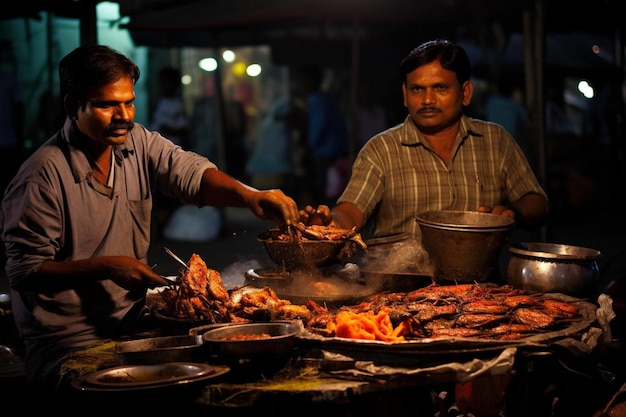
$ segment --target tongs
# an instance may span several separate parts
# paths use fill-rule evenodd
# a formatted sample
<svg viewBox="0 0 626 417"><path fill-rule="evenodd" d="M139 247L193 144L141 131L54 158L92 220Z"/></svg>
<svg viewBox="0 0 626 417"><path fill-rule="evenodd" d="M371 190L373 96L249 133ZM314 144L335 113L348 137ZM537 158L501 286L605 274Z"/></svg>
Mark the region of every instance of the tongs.
<svg viewBox="0 0 626 417"><path fill-rule="evenodd" d="M149 288L152 289L159 287L167 287L176 286L180 285L180 278L173 276L168 277L161 275L159 276L167 282L167 284L159 284L153 281L150 281L148 285Z"/></svg>
<svg viewBox="0 0 626 417"><path fill-rule="evenodd" d="M171 276L167 277L162 275L159 276L167 282L167 284L158 284L154 282L149 283L148 288L153 289L159 287L169 286L168 287L180 285L182 279L178 276ZM179 257L172 251L166 247L161 247L166 253L183 266L185 270L189 269L188 265Z"/></svg>
<svg viewBox="0 0 626 417"><path fill-rule="evenodd" d="M182 265L185 270L188 270L189 268L187 264L179 257L167 247L162 247L163 250L171 257L176 261Z"/></svg>

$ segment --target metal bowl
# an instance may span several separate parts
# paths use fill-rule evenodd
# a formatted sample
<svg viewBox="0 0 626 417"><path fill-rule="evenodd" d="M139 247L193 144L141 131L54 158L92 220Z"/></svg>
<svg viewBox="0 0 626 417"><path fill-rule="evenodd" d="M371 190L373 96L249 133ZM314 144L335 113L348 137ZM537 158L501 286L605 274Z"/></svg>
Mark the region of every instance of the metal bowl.
<svg viewBox="0 0 626 417"><path fill-rule="evenodd" d="M295 338L303 329L300 323L271 322L267 323L252 323L220 327L206 331L201 336L208 353L231 359L267 358L290 353L295 346Z"/></svg>
<svg viewBox="0 0 626 417"><path fill-rule="evenodd" d="M158 309L152 312L156 322L163 335L174 336L187 335L191 328L201 325L212 324L213 320L198 320L187 318L178 318L170 316L162 309Z"/></svg>
<svg viewBox="0 0 626 417"><path fill-rule="evenodd" d="M420 213L416 216L422 235L422 244L434 266L434 277L436 281L465 282L484 282L489 280L497 266L500 253L512 233L515 224L513 219L503 216L472 211L438 210Z"/></svg>
<svg viewBox="0 0 626 417"><path fill-rule="evenodd" d="M127 341L117 342L115 346L115 357L117 362L127 365L134 364L155 364L173 362L193 362L202 359L202 353L203 342L201 336L185 335L183 336L168 336L147 338Z"/></svg>
<svg viewBox="0 0 626 417"><path fill-rule="evenodd" d="M551 292L562 293L575 296L583 296L590 295L597 287L599 280L599 271L596 261L601 257L601 253L594 249L563 244L532 242L513 243L509 248L509 257L506 269L506 281L515 287L532 292Z"/></svg>

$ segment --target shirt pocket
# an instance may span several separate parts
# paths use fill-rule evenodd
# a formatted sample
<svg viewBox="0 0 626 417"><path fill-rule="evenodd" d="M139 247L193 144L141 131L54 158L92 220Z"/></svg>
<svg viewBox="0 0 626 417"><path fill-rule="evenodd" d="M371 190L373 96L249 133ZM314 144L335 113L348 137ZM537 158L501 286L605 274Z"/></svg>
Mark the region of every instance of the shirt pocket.
<svg viewBox="0 0 626 417"><path fill-rule="evenodd" d="M479 169L474 175L474 184L476 188L477 202L481 205L486 205L493 206L501 204L503 198L501 181L497 175L486 169Z"/></svg>
<svg viewBox="0 0 626 417"><path fill-rule="evenodd" d="M133 237L133 242L136 258L141 259L147 256L148 249L150 244L151 228L152 198L141 200L133 200L129 201L129 206L131 225L131 229Z"/></svg>

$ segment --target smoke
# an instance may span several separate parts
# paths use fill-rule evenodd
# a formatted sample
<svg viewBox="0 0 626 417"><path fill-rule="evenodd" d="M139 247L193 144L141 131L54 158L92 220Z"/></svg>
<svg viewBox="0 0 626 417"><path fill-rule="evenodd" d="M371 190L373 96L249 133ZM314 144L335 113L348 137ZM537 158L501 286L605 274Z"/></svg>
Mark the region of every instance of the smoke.
<svg viewBox="0 0 626 417"><path fill-rule="evenodd" d="M434 276L434 266L429 257L428 253L423 247L419 240L412 238L407 238L396 242L386 243L369 246L366 256L363 257L361 271L393 274L408 273L424 276Z"/></svg>
<svg viewBox="0 0 626 417"><path fill-rule="evenodd" d="M226 289L233 289L241 286L245 284L245 276L246 272L253 269L258 270L261 266L260 262L256 260L252 260L248 261L234 263L225 267L221 272L221 276L223 284Z"/></svg>
<svg viewBox="0 0 626 417"><path fill-rule="evenodd" d="M389 280L406 280L395 286L422 286L429 283L419 279L426 277L428 281L434 276L434 267L426 251L418 240L411 238L405 238L390 243L384 240L369 245L367 250L359 253L344 264L340 263L316 267L307 267L291 270L283 270L277 265L269 267L263 265L257 260L233 263L221 270L222 282L227 289L234 289L250 283L256 286L263 286L264 278L267 278L267 284L280 294L287 296L291 295L300 298L350 295L370 293L394 287L393 283L389 286ZM249 282L246 277L247 271L253 271L254 282ZM283 283L277 283L277 274L286 277Z"/></svg>

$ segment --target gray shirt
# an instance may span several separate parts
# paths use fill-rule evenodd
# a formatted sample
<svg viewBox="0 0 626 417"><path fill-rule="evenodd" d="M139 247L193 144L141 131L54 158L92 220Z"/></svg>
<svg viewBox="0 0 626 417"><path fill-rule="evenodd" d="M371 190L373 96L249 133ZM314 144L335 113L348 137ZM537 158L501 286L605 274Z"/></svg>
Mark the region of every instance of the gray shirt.
<svg viewBox="0 0 626 417"><path fill-rule="evenodd" d="M25 162L6 190L0 213L0 225L7 256L6 273L12 287L27 279L32 272L38 271L44 261L70 261L102 256L126 255L146 262L150 242L153 193L156 189L189 204L200 205L200 187L203 171L217 167L205 157L185 151L157 133L149 131L136 123L125 144L114 147L114 174L111 188L96 181L72 122L68 119L60 133L47 141ZM138 318L144 306L145 291L135 293L127 291L109 280L96 280L86 277L84 286L56 292L38 293L12 290L13 314L27 349L26 359L31 369L43 365L53 357L59 365L62 353L94 343L99 339L111 338L124 333Z"/></svg>

